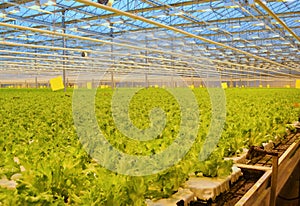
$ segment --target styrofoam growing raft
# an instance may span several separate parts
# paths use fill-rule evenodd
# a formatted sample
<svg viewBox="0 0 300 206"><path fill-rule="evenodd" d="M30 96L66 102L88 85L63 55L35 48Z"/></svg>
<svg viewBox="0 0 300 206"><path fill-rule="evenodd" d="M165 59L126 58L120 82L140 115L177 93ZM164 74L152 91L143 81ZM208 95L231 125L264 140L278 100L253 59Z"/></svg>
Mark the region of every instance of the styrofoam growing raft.
<svg viewBox="0 0 300 206"><path fill-rule="evenodd" d="M276 145L273 149L273 151L277 151L279 155L278 164L274 174L274 169L270 162L272 162L272 157L269 155L263 155L259 158L255 158L255 162L251 161L246 164L237 164L241 168L250 168L265 171L264 175L251 187L251 189L234 205L239 206L250 206L254 205L267 206L275 204L275 200L278 195L299 163L300 157L300 133L291 134L280 144ZM272 176L274 177L272 182ZM274 194L272 199L272 193Z"/></svg>
<svg viewBox="0 0 300 206"><path fill-rule="evenodd" d="M280 143L274 145L274 147L265 146L263 150L267 151L271 150L278 154L277 174L275 175L273 170L272 163L273 159L272 156L266 153L256 156L253 160L246 159L247 154L245 154L238 158L233 169L233 173L228 177L224 179L218 178L196 177L191 177L185 184L185 189L181 190L170 198L155 201L147 200L147 206L176 206L180 205L215 206L223 205L228 206L254 206L252 205L267 206L274 205L274 201L295 169L298 164L299 166L300 154L300 133L292 133ZM271 181L272 176L277 178ZM273 200L271 200L272 194L273 192Z"/></svg>
<svg viewBox="0 0 300 206"><path fill-rule="evenodd" d="M230 190L220 195L214 200L204 201L206 200L198 200L191 203L190 205L195 206L252 206L275 206L278 195L285 186L291 176L291 174L296 172L297 166L300 167L300 133L292 133L279 143L274 144L274 147L269 150L267 149L271 147L266 147L266 149L259 148L253 155L243 155L235 165L242 169L243 175L238 181L231 186ZM251 158L247 160L246 156L250 156ZM278 155L272 156L273 153ZM289 188L289 192L291 192L291 188ZM298 203L292 205L299 205ZM293 181L297 183L297 180ZM284 205L283 203L278 205ZM297 188L299 187L299 182Z"/></svg>
<svg viewBox="0 0 300 206"><path fill-rule="evenodd" d="M232 174L225 178L219 178L197 177L190 177L188 181L185 183L184 188L180 190L169 198L162 199L158 200L147 200L147 206L168 206L187 205L193 200L198 198L207 200L210 199L214 199L223 192L224 192L230 189L230 185L237 181L242 174L241 169L233 165L232 170Z"/></svg>
<svg viewBox="0 0 300 206"><path fill-rule="evenodd" d="M229 190L230 189L230 185L237 181L238 179L242 174L241 169L236 167L237 166L233 166L232 171L233 171L231 175L225 178L219 178L199 177L191 177L185 184L185 188L187 188L191 190L194 194L196 198L204 200L214 199L219 195L224 192Z"/></svg>
<svg viewBox="0 0 300 206"><path fill-rule="evenodd" d="M146 202L148 206L173 206L182 205L187 206L190 201L194 200L194 193L192 192L188 189L184 189L180 188L178 192L173 195L169 198L162 199L155 201L151 200L147 200Z"/></svg>

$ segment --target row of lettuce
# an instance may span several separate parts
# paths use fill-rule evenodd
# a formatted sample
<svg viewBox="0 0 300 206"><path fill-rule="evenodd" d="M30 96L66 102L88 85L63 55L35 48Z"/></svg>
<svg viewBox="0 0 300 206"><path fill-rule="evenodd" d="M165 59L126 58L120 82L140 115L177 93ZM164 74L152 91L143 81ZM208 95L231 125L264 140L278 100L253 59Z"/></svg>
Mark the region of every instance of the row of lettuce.
<svg viewBox="0 0 300 206"><path fill-rule="evenodd" d="M224 161L224 157L235 155L251 145L257 145L275 138L283 138L286 134L286 124L296 121L300 113L299 107L300 93L298 89L229 89L225 90L226 98L226 119L221 137L216 147L212 145L213 151L206 160L199 161L199 156L211 126L211 99L206 89L197 88L192 91L196 98L200 115L197 134L193 144L186 155L176 164L159 173L145 176L131 176L119 174L103 167L94 160L86 151L79 140L73 120L72 102L73 91L61 92L52 92L47 89L0 89L0 160L0 179L10 179L13 175L21 173L16 189L12 190L0 187L0 203L7 205L30 205L34 204L53 205L71 204L76 205L143 205L147 198L153 199L167 197L175 192L187 179L191 173L211 177L228 175L231 171L232 162ZM151 110L158 107L165 111L165 128L153 140L141 141L124 135L115 123L112 108L112 101L114 93L111 89L102 89L97 92L95 99L95 112L100 129L108 141L114 148L130 155L151 156L162 152L173 143L180 132L181 117L182 117L180 105L171 93L164 89L156 88L140 89L133 97L129 105L129 116L133 124L142 131L151 126ZM107 161L111 162L118 161L118 157L107 157ZM125 163L121 164L124 170L130 170L130 165ZM184 90L180 91L184 95Z"/></svg>

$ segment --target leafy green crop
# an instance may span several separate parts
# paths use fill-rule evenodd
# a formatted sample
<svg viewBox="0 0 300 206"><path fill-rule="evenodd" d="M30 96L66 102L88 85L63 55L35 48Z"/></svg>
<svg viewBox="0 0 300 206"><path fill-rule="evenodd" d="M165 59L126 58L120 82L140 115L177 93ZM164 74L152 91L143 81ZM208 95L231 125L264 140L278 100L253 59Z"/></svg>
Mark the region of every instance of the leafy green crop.
<svg viewBox="0 0 300 206"><path fill-rule="evenodd" d="M224 161L224 157L239 154L243 148L247 148L251 145L259 145L263 142L276 138L284 138L286 131L285 125L296 120L300 113L299 108L294 106L300 100L300 92L295 89L226 89L226 100L227 114L223 132L219 143L207 160L200 162L198 158L210 127L211 117L211 108L209 96L206 90L198 88L193 90L198 102L200 119L198 135L192 147L185 157L177 164L163 172L143 177L135 177L116 174L100 166L87 153L79 142L73 122L72 113L72 90L68 90L66 94L62 92L52 92L47 89L0 89L0 178L10 179L16 172L21 174L16 190L11 190L0 187L0 204L9 205L62 205L66 204L77 205L143 205L146 198L156 198L167 197L174 193L187 179L191 173L206 176L227 176L231 171L232 161ZM164 151L169 145L173 143L180 130L180 120L181 116L179 104L173 96L163 89L151 88L140 90L130 102L129 115L136 128L145 129L150 126L150 111L154 108L160 107L165 113L166 126L153 140L145 141L139 141L126 136L116 128L112 114L111 99L114 92L110 89L101 89L97 92L95 110L99 127L112 146L123 152L134 155L151 155ZM106 161L119 161L119 167L130 170L130 163L119 160L111 155ZM158 119L153 119L158 122L164 120ZM148 168L152 165L143 165Z"/></svg>

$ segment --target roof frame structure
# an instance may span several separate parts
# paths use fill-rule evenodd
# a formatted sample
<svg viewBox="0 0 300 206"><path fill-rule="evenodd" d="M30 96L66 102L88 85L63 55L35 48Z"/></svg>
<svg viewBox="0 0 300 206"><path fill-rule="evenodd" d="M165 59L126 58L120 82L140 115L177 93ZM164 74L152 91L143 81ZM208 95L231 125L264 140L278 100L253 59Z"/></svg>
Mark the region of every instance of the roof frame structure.
<svg viewBox="0 0 300 206"><path fill-rule="evenodd" d="M105 60L110 59L114 56L126 60L128 54L133 54L131 61L137 61L137 65L131 65L129 70L122 70L126 63L120 64L113 61L110 67L121 73L128 72L134 69L142 73L149 70L149 66L138 63L142 58L146 61L163 53L170 54L170 57L161 57L158 63L164 68L169 68L168 62L175 58L186 63L186 68L194 68L196 64L203 71L212 64L226 76L240 76L248 72L259 77L276 75L291 78L296 78L300 75L299 51L300 39L300 2L295 0L289 2L274 0L263 1L257 0L246 1L242 0L227 0L223 1L213 0L189 0L185 1L173 0L162 1L158 0L145 0L125 1L115 0L113 7L101 5L94 1L84 0L71 1L57 0L55 5L46 5L45 1L19 0L0 0L0 7L0 73L19 70L17 64L33 61L40 63L40 67L30 67L32 72L37 71L49 74L51 70L44 62L58 62L54 69L58 71L68 70L73 71L90 71L87 69L83 69L79 61L73 61L73 67L69 58L76 58L75 54L79 55L83 51L90 51L89 58ZM174 65L173 69L178 71L181 75L191 76L192 69L182 70ZM195 64L191 63L200 56L204 59L204 66L200 67L201 61ZM94 63L89 66L91 72L95 72L100 65ZM41 55L50 55L49 59L44 59L32 54L36 52ZM8 54L22 50L15 59ZM98 50L102 50L111 54L100 55ZM125 50L122 55L116 52ZM36 7L28 6L36 3ZM12 10L16 6L20 10ZM162 36L156 35L164 31ZM47 49L56 47L56 50ZM142 50L147 52L142 54ZM154 69L154 73L158 71Z"/></svg>

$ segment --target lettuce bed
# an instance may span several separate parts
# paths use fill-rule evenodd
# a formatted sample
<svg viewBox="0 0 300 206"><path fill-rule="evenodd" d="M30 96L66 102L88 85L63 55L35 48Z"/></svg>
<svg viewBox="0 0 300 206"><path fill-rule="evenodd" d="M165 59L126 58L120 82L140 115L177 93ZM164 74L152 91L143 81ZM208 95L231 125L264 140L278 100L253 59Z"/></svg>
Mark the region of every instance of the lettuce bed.
<svg viewBox="0 0 300 206"><path fill-rule="evenodd" d="M258 145L271 139L278 138L283 138L286 133L286 124L296 121L300 113L298 106L300 98L300 91L296 89L257 89L235 88L226 90L226 121L223 132L217 147L207 160L202 162L198 162L198 156L209 129L211 117L211 109L209 96L206 90L198 88L193 90L198 102L200 114L199 132L193 146L185 157L177 164L161 173L143 177L134 177L116 174L100 166L86 153L78 139L72 118L72 89L66 92L52 92L47 89L0 89L0 178L10 179L15 173L21 173L16 190L10 190L0 187L0 202L4 205L62 205L66 204L79 205L143 205L146 198L157 198L166 197L174 193L187 178L190 173L195 173L206 176L224 176L230 174L231 162L224 161L223 157L237 154L251 145ZM95 110L99 126L109 142L120 151L134 155L151 155L161 152L174 141L180 129L180 108L174 97L164 90L157 88L141 89L131 101L129 115L133 123L140 129L144 129L150 126L149 113L153 107L161 107L166 113L166 127L154 140L141 142L129 138L116 128L112 114L111 107L112 89L99 89L97 93ZM109 161L115 161L113 156ZM123 165L129 169L130 165Z"/></svg>

